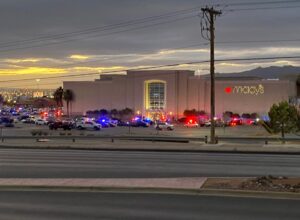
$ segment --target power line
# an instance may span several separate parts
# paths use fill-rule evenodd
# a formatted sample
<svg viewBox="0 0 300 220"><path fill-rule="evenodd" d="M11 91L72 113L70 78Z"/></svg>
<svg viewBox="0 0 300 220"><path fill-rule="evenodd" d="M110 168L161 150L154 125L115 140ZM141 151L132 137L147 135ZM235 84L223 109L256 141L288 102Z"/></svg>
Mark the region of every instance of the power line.
<svg viewBox="0 0 300 220"><path fill-rule="evenodd" d="M98 27L90 28L82 30L53 35L44 36L40 37L23 40L15 41L0 43L0 47L4 48L8 47L19 46L19 44L29 44L43 42L43 41L56 40L63 39L76 36L85 35L97 32L109 31L117 29L121 29L127 27L133 26L134 25L138 25L170 18L175 17L182 15L191 13L199 11L199 7L194 7L196 8L191 8L177 11L157 16L146 17L146 18L132 20L115 24Z"/></svg>
<svg viewBox="0 0 300 220"><path fill-rule="evenodd" d="M112 35L126 32L131 31L143 29L156 26L159 25L175 22L188 19L195 17L197 16L195 15L190 15L192 16L187 16L175 19L157 23L132 28L118 31L113 32L104 34L96 34L92 36L90 36L87 38L97 37L101 37L108 36ZM76 39L70 39L58 42L51 42L46 44L29 46L25 47L20 47L11 49L1 50L0 49L0 53L12 51L27 49L36 48L59 44L68 43L79 40L78 38ZM84 38L80 38L82 39L86 39L87 37Z"/></svg>
<svg viewBox="0 0 300 220"><path fill-rule="evenodd" d="M243 6L260 5L268 5L281 4L285 4L285 5L289 3L299 3L299 0L285 0L283 1L264 1L248 2L238 3L234 2L230 3L214 4L217 6Z"/></svg>
<svg viewBox="0 0 300 220"><path fill-rule="evenodd" d="M115 24L103 26L94 27L76 31L70 32L60 33L62 34L51 35L33 38L24 40L7 42L8 43L0 43L0 47L4 48L8 48L17 46L25 44L39 43L44 41L55 40L59 40L71 37L98 32L117 29L123 28L129 26L150 22L177 16L185 14L194 12L199 10L200 6L196 7L172 12L161 15L132 20ZM300 3L299 1L293 0L289 0L285 1L276 1L256 2L234 3L222 4L218 4L221 5L230 6L253 5L266 5L275 4ZM0 51L0 52L4 52L34 48L47 46L76 41L83 38L78 38L76 39L70 39L63 41L46 43L46 44L33 45L33 46L18 47ZM171 22L173 22L189 18L191 17L185 17L169 21L147 25L145 26L132 28L127 30L122 30L102 35L103 36L106 36L139 29L150 27ZM241 10L258 10L264 8L258 8L248 9L244 9L233 9L228 11L232 11L230 12ZM86 35L85 39L93 37L102 36L98 34L87 37Z"/></svg>
<svg viewBox="0 0 300 220"><path fill-rule="evenodd" d="M300 39L276 39L272 40L268 39L269 40L246 40L226 41L219 41L214 43L219 44L238 44L259 43L267 43L286 42L299 42L300 40ZM105 61L118 60L118 58L112 57L111 58L107 58L95 59L87 61L82 61L68 64L64 64L52 66L45 66L48 68L55 68L66 67L70 67L78 65L92 63L101 61ZM206 42L205 42L203 43L193 44L185 46L180 47L168 48L162 49L165 50L178 50L196 47L199 46L206 46L210 43ZM142 51L139 52L143 53L148 52L152 52L152 50L146 50ZM203 49L201 48L194 48L197 49Z"/></svg>
<svg viewBox="0 0 300 220"><path fill-rule="evenodd" d="M95 59L87 61L82 61L69 64L64 64L52 66L46 66L49 68L53 68L66 67L84 64L96 62L103 61L107 61L116 60L119 58L113 57L109 58L107 58ZM190 48L202 45L208 45L208 43L200 43L196 44L193 44L185 46L170 48L165 48L161 51L166 50L178 50ZM154 51L152 50L143 50L138 53L147 53ZM109 54L108 56L110 56Z"/></svg>
<svg viewBox="0 0 300 220"><path fill-rule="evenodd" d="M291 9L300 8L300 6L280 6L278 7L267 7L251 8L246 8L230 9L226 9L223 11L230 12L246 11L250 11L265 10L281 9Z"/></svg>
<svg viewBox="0 0 300 220"><path fill-rule="evenodd" d="M218 44L230 44L243 43L241 44L248 43L267 43L284 42L299 42L300 40L300 39L277 39L271 40L273 39L270 39L266 40L245 40L229 41L220 41L215 43Z"/></svg>

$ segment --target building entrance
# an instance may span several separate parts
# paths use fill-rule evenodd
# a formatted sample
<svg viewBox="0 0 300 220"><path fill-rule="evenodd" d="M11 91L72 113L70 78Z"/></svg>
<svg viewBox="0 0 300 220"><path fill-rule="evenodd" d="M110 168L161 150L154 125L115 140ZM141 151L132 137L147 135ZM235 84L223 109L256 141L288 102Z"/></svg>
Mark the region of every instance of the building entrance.
<svg viewBox="0 0 300 220"><path fill-rule="evenodd" d="M146 114L148 118L149 118L154 121L162 121L166 120L166 113L164 111L160 110L148 110Z"/></svg>

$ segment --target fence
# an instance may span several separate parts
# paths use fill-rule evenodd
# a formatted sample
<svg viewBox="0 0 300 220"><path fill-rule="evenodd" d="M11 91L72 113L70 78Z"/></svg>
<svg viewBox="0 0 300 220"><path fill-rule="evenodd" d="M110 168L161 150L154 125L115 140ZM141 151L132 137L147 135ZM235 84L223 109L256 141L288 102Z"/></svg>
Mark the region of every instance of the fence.
<svg viewBox="0 0 300 220"><path fill-rule="evenodd" d="M141 141L164 142L177 142L182 143L197 142L208 143L209 140L207 136L203 137L174 137L152 136L94 136L71 136L66 135L62 136L1 136L1 142L12 140L31 140L39 142L44 140L70 140L71 142L75 142L81 140L108 140L112 142L116 140L124 140ZM276 137L226 137L217 137L217 142L224 142L247 143L262 143L267 144L270 142L296 142L300 144L300 138L296 137L292 137L283 139Z"/></svg>

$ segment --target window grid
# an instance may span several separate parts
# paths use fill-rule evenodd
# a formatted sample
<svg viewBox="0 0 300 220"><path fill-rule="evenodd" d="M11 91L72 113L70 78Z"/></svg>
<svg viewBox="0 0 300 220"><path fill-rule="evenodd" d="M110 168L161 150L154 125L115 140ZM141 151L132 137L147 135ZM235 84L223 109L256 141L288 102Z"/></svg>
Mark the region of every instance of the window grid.
<svg viewBox="0 0 300 220"><path fill-rule="evenodd" d="M149 94L148 93L149 101L149 109L164 109L165 107L165 83L159 82L153 82L148 84L148 88Z"/></svg>

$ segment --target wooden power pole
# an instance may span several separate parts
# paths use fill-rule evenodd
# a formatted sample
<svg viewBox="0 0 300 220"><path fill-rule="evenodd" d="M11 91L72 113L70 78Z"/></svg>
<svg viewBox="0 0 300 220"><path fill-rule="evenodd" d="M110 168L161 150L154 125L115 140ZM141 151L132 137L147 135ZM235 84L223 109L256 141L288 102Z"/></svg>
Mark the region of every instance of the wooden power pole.
<svg viewBox="0 0 300 220"><path fill-rule="evenodd" d="M209 37L208 35L206 39L210 40L210 66L211 86L211 105L210 114L211 126L210 143L212 144L216 144L215 129L215 68L214 64L215 60L214 55L215 33L215 22L216 16L220 15L223 13L221 11L215 10L212 6L211 8L207 7L201 9L203 13L203 17L208 25L207 25L206 29L203 29L203 27L201 27L201 32L205 30L209 32Z"/></svg>

